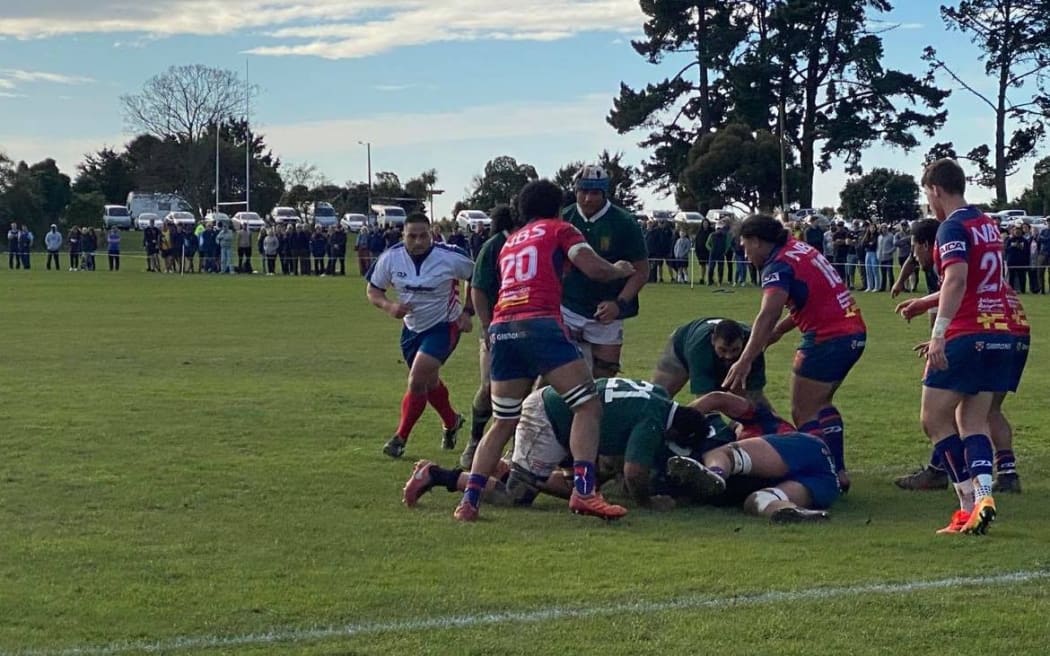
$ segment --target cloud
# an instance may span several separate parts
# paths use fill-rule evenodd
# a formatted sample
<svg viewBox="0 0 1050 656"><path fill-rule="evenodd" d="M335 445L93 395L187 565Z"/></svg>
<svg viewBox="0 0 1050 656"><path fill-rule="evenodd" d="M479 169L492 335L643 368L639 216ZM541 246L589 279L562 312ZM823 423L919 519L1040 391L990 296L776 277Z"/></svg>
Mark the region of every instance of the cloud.
<svg viewBox="0 0 1050 656"><path fill-rule="evenodd" d="M94 82L92 78L37 71L29 71L17 69L0 69L0 74L9 84L12 81L32 83L37 82L42 82L67 85L84 84Z"/></svg>
<svg viewBox="0 0 1050 656"><path fill-rule="evenodd" d="M29 97L24 94L7 92L0 92L0 98L7 98L11 99L16 98L24 98Z"/></svg>
<svg viewBox="0 0 1050 656"><path fill-rule="evenodd" d="M643 18L636 0L458 0L454 2L435 2L424 0L155 0L150 3L128 3L124 0L97 0L88 4L79 0L39 0L9 11L0 20L0 34L22 39L86 33L115 33L169 35L186 34L215 36L257 30L269 41L247 51L252 54L272 56L312 56L334 59L365 57L403 47L445 41L502 40L552 41L589 31L636 31Z"/></svg>
<svg viewBox="0 0 1050 656"><path fill-rule="evenodd" d="M376 90L382 92L398 92L415 88L419 85L411 84L382 84L372 87Z"/></svg>

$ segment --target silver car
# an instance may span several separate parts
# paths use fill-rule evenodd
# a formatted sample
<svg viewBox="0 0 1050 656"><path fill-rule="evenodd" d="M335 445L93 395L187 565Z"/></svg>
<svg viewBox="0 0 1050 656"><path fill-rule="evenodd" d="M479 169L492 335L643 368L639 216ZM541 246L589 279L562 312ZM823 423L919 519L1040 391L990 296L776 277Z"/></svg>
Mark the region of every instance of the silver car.
<svg viewBox="0 0 1050 656"><path fill-rule="evenodd" d="M232 222L234 229L241 229L246 226L250 231L256 232L265 228L265 222L257 213L253 212L244 211L238 212L232 217Z"/></svg>
<svg viewBox="0 0 1050 656"><path fill-rule="evenodd" d="M167 214L164 219L164 222L169 222L180 228L187 226L192 227L196 226L196 218L192 213L184 211L174 211Z"/></svg>
<svg viewBox="0 0 1050 656"><path fill-rule="evenodd" d="M128 230L132 229L132 219L129 210L124 205L105 205L103 210L102 221L104 229L109 229L113 227Z"/></svg>

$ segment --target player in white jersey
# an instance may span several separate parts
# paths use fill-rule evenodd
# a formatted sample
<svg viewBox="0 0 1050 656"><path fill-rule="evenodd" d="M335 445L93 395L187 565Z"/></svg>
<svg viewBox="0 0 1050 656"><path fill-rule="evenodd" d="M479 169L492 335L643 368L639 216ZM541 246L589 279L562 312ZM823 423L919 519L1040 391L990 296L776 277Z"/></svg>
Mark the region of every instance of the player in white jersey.
<svg viewBox="0 0 1050 656"><path fill-rule="evenodd" d="M465 308L459 297L460 281L470 280L473 270L473 260L459 248L433 242L428 218L421 214L412 214L405 221L404 241L383 252L368 273L367 299L375 306L404 324L401 339L402 355L409 368L408 385L401 404L400 422L396 432L383 448L383 453L393 458L402 457L411 431L429 402L441 416L444 429L442 444L443 449L455 449L457 432L465 421L451 406L448 390L440 377L440 367L454 351L461 332L471 331L473 311L468 302ZM397 291L398 300L388 299L385 291L392 286Z"/></svg>

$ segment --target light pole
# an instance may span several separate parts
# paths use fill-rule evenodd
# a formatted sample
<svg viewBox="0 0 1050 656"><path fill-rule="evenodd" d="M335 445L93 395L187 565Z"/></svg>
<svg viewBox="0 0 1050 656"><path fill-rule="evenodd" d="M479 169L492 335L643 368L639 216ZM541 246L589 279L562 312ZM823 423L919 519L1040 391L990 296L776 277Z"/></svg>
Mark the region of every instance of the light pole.
<svg viewBox="0 0 1050 656"><path fill-rule="evenodd" d="M367 163L368 185L368 189L367 200L368 206L366 209L366 217L370 217L372 209L372 180L371 157L371 143L369 142L359 140L358 145L365 145L367 150Z"/></svg>

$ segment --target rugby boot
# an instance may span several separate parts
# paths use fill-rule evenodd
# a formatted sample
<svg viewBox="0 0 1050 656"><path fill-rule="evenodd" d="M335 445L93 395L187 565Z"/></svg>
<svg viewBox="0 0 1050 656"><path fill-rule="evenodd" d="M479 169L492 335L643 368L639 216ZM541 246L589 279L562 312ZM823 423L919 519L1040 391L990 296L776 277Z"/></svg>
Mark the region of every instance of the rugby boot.
<svg viewBox="0 0 1050 656"><path fill-rule="evenodd" d="M1015 473L999 474L994 483L992 489L993 493L1003 493L1020 494L1022 490L1019 475Z"/></svg>
<svg viewBox="0 0 1050 656"><path fill-rule="evenodd" d="M430 472L431 468L435 466L434 463L428 460L420 460L415 465L412 474L404 486L403 491L403 503L409 507L414 507L418 501L419 498L433 487L433 482Z"/></svg>
<svg viewBox="0 0 1050 656"><path fill-rule="evenodd" d="M910 474L899 477L893 481L898 488L908 490L940 490L947 489L949 484L948 476L946 471L935 469L927 465Z"/></svg>
<svg viewBox="0 0 1050 656"><path fill-rule="evenodd" d="M584 496L574 490L569 500L569 509L575 514L595 516L606 520L619 519L627 514L627 509L621 506L609 503L597 492Z"/></svg>
<svg viewBox="0 0 1050 656"><path fill-rule="evenodd" d="M783 507L772 513L770 517L770 522L776 524L804 523L829 521L830 517L828 512L820 510L814 510L798 507Z"/></svg>
<svg viewBox="0 0 1050 656"><path fill-rule="evenodd" d="M464 499L459 504L455 510L453 515L456 520L462 522L473 522L477 520L479 515L479 508L473 505L468 501Z"/></svg>
<svg viewBox="0 0 1050 656"><path fill-rule="evenodd" d="M955 511L952 515L949 524L943 528L937 530L936 534L954 534L961 533L966 525L969 521L971 516L970 512L961 509Z"/></svg>
<svg viewBox="0 0 1050 656"><path fill-rule="evenodd" d="M980 535L986 534L989 526L996 519L996 508L994 500L991 496L985 496L978 501L966 524L963 527L962 531L967 534Z"/></svg>
<svg viewBox="0 0 1050 656"><path fill-rule="evenodd" d="M465 423L465 419L461 414L457 414L457 418L455 424L451 427L444 427L442 441L441 445L443 450L453 450L456 446L458 431L462 428Z"/></svg>
<svg viewBox="0 0 1050 656"><path fill-rule="evenodd" d="M469 470L471 469L475 453L480 442L477 442L472 439L466 446L460 456L459 464L465 470Z"/></svg>
<svg viewBox="0 0 1050 656"><path fill-rule="evenodd" d="M706 499L718 496L725 492L726 484L723 478L694 459L682 456L672 456L667 463L667 474L669 479L689 491L696 499Z"/></svg>
<svg viewBox="0 0 1050 656"><path fill-rule="evenodd" d="M406 441L397 435L394 435L384 446L382 450L383 453L388 456L396 459L401 457L404 453L406 445Z"/></svg>

